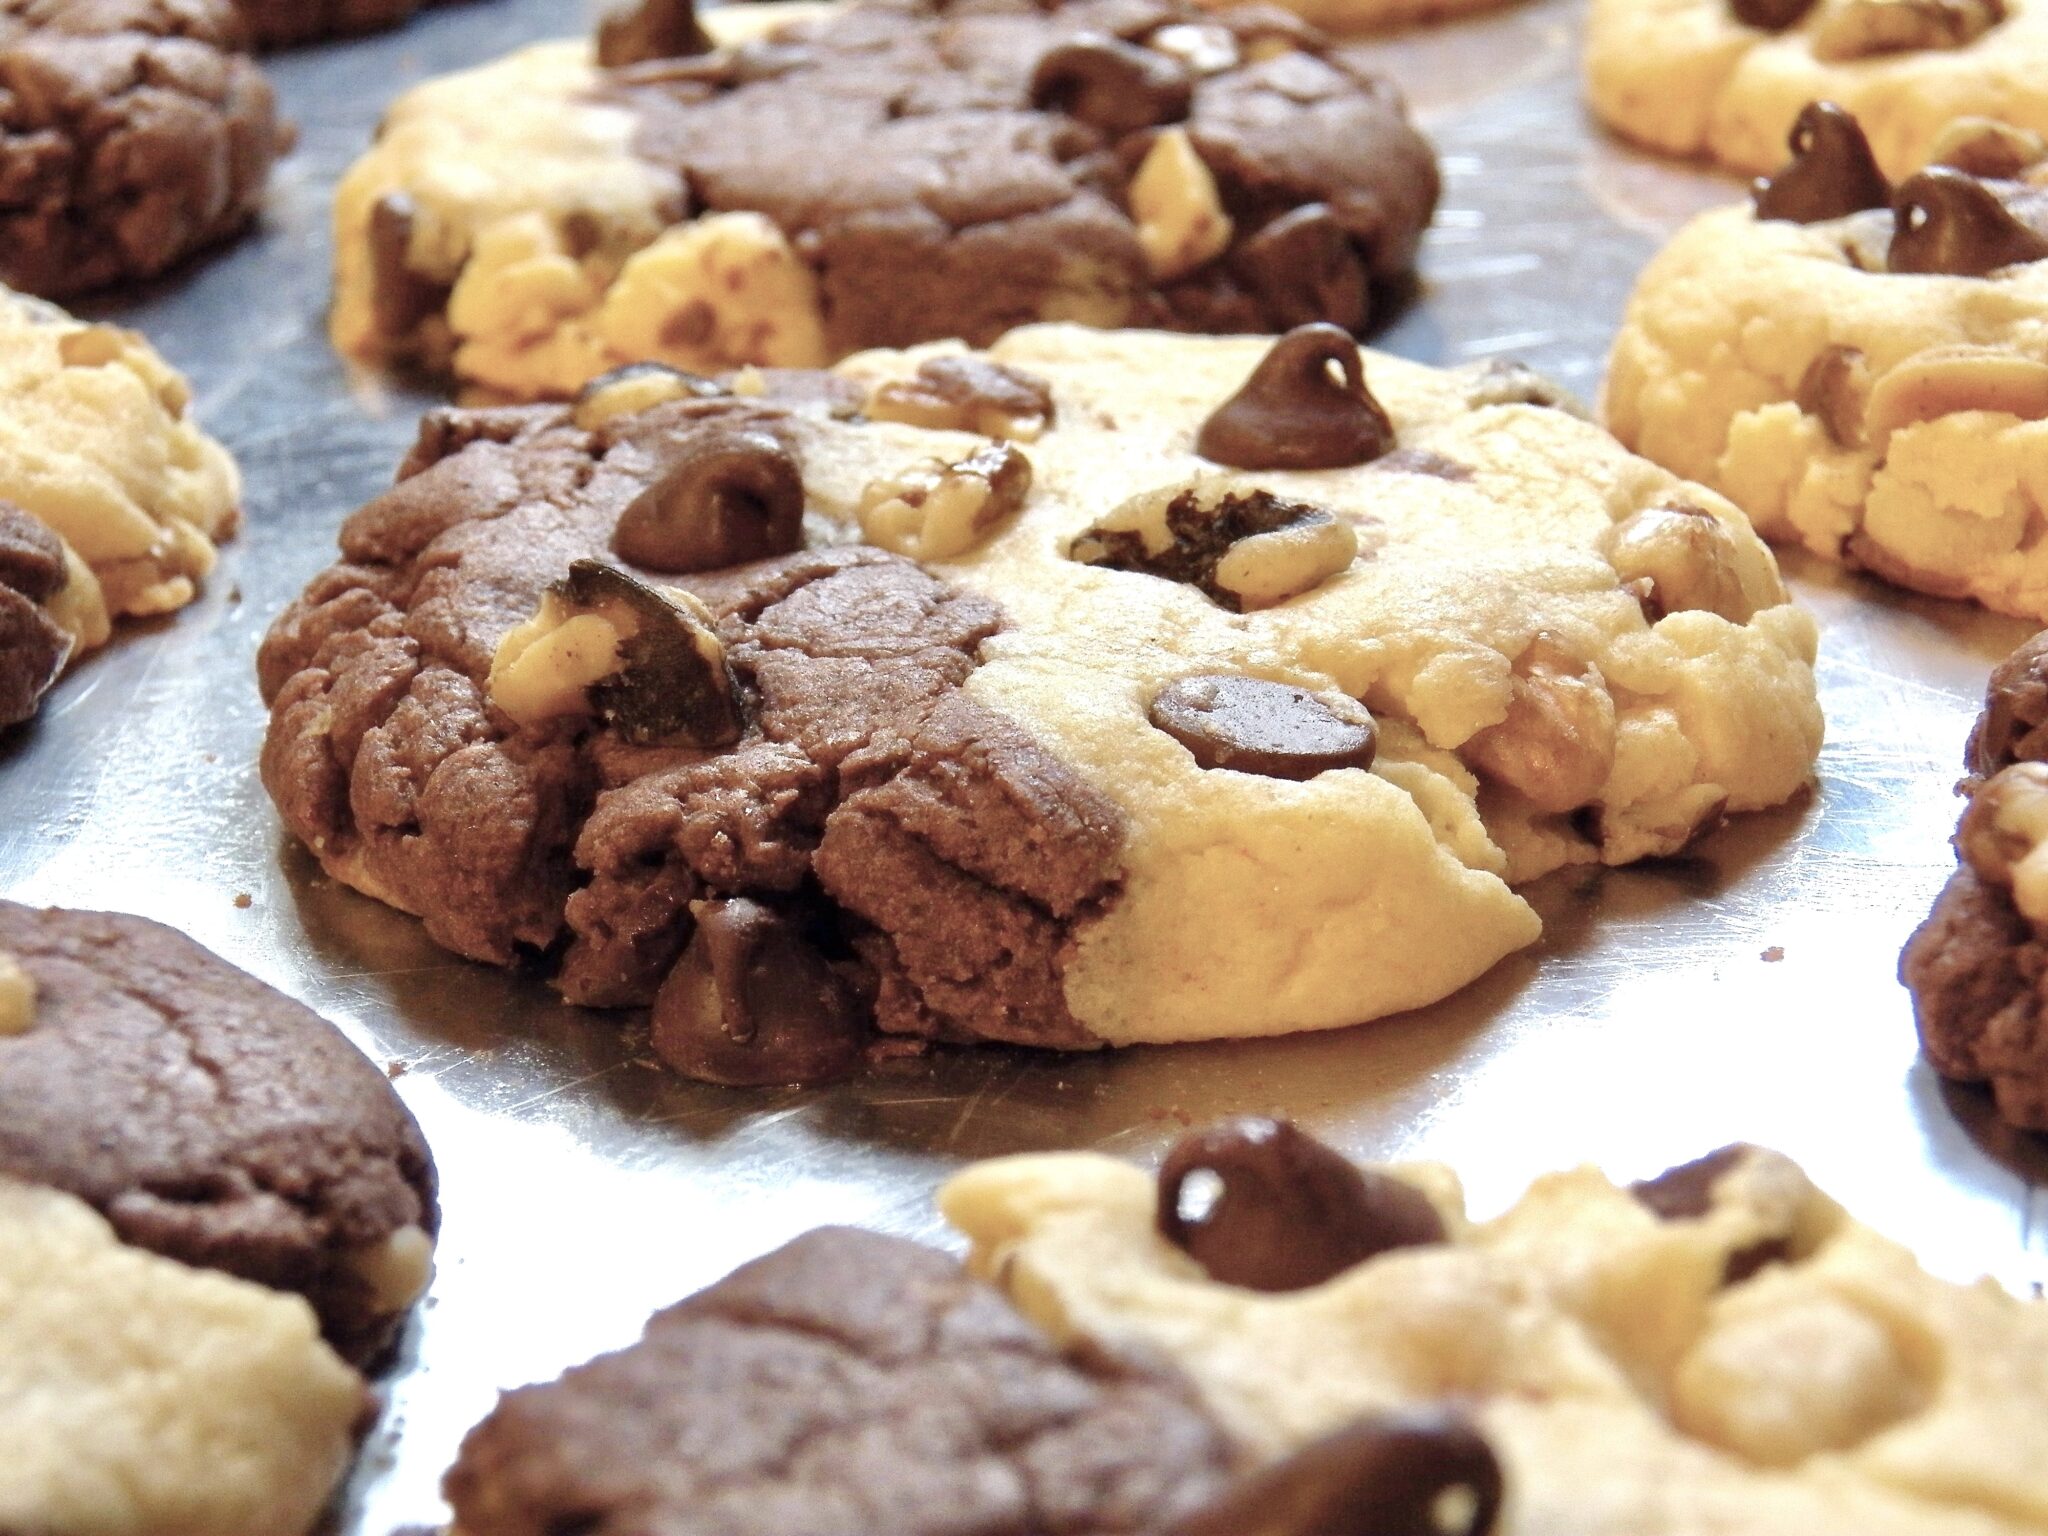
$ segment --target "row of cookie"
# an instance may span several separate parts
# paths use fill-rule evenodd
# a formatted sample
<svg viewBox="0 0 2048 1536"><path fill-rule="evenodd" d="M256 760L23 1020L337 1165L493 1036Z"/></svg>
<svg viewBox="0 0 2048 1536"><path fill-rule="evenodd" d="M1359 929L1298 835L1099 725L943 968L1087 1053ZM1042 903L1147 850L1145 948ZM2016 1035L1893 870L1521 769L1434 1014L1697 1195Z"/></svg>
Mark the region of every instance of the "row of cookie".
<svg viewBox="0 0 2048 1536"><path fill-rule="evenodd" d="M1430 1164L1363 1170L1284 1123L1252 1120L1194 1134L1172 1149L1158 1177L1091 1153L1011 1158L967 1169L940 1193L941 1208L972 1243L971 1276L941 1253L851 1229L813 1233L654 1318L639 1344L505 1397L467 1439L445 1485L462 1536L825 1530L1424 1536L1677 1536L1734 1528L1760 1536L1993 1536L2048 1528L2048 1304L1940 1281L1823 1196L1783 1157L1736 1147L1629 1188L1588 1169L1542 1178L1503 1216L1472 1220L1452 1172ZM319 1518L375 1411L355 1366L374 1365L428 1282L438 1212L427 1148L384 1077L324 1022L168 930L136 919L0 905L0 1502L0 1527L40 1536L295 1536Z"/></svg>

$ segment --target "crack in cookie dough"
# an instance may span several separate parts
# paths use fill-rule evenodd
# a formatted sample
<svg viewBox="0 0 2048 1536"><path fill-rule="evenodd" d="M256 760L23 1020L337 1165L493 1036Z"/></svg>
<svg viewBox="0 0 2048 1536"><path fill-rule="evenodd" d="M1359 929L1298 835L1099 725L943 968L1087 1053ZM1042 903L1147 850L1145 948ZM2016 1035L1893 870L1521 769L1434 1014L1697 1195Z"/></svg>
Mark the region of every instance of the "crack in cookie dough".
<svg viewBox="0 0 2048 1536"><path fill-rule="evenodd" d="M159 616L187 605L214 564L216 543L233 535L239 522L239 475L227 452L192 422L188 386L138 334L108 325L82 323L49 304L0 288L0 725L27 718L66 661L106 643L115 618Z"/></svg>
<svg viewBox="0 0 2048 1536"><path fill-rule="evenodd" d="M750 364L815 368L861 348L957 336L978 344L1034 319L1262 333L1314 318L1362 328L1373 288L1407 272L1438 195L1435 163L1388 83L1301 22L1268 8L1206 12L1177 0L1070 0L1047 11L1015 0L870 0L843 11L796 17L784 7L723 6L705 13L715 52L595 67L584 44L547 44L415 89L391 108L375 146L350 170L336 197L335 345L366 361L411 356L504 397L559 397L621 364L650 360L704 373Z"/></svg>
<svg viewBox="0 0 2048 1536"><path fill-rule="evenodd" d="M263 776L288 825L340 879L422 917L439 943L497 964L546 951L567 996L596 1006L653 1006L656 1047L687 1070L744 1075L729 1048L764 1027L757 1081L804 1060L849 1065L846 995L862 1000L885 1037L1083 1047L1335 1028L1440 999L1537 935L1536 915L1512 888L1564 864L1675 853L1726 813L1776 804L1801 790L1819 746L1811 620L1791 605L1766 550L1726 502L1624 453L1598 428L1542 404L1469 404L1486 379L1369 356L1361 372L1385 427L1336 468L1242 472L1198 457L1201 424L1240 391L1274 343L1043 326L1014 333L980 357L953 346L856 356L832 374L744 372L723 392L629 384L652 408L611 413L626 384L602 383L582 405L436 413L395 489L347 522L342 557L273 627L260 662L272 716ZM571 616L558 587L576 561L609 559L649 587L687 594L690 677L724 666L742 723L738 738L604 723L609 703L652 685L597 605ZM874 491L919 466L968 463L995 445L1030 468L1015 509L937 563L851 546ZM806 549L726 570L645 571L620 558L630 508L680 482L673 532L785 522L779 468L798 465ZM859 413L976 366L1005 399L1038 380L1044 417L1022 443ZM1093 563L1111 512L1156 501L1181 519L1137 519L1130 542L1186 540L1187 557ZM801 1041L794 1001L771 995L745 955L789 949L824 1034ZM1321 410L1273 417L1277 430L1323 432ZM586 626L562 641L535 638L548 616Z"/></svg>
<svg viewBox="0 0 2048 1536"><path fill-rule="evenodd" d="M278 120L272 87L245 53L241 23L231 0L7 0L0 8L0 282L55 298L162 273L187 255L238 234L257 214L271 165L290 148L291 131Z"/></svg>
<svg viewBox="0 0 2048 1536"><path fill-rule="evenodd" d="M1899 178L1930 163L1943 134L1957 119L1989 118L2023 130L2048 133L2048 8L2038 0L1823 0L1767 6L1752 0L1594 0L1587 22L1585 69L1589 101L1604 123L1626 137L1670 155L1710 158L1729 169L1760 174L1773 168L1796 117L1813 100L1837 101L1862 120L1885 172Z"/></svg>
<svg viewBox="0 0 2048 1536"><path fill-rule="evenodd" d="M2017 1300L1988 1281L1962 1287L1928 1275L1907 1251L1851 1219L1781 1155L1734 1147L1630 1189L1588 1168L1539 1178L1510 1210L1487 1222L1469 1217L1454 1173L1434 1164L1368 1170L1361 1189L1402 1188L1435 1209L1437 1225L1321 1280L1259 1291L1213 1278L1200 1258L1169 1238L1164 1190L1140 1168L1092 1153L1021 1156L975 1165L941 1189L941 1209L973 1243L970 1260L1060 1345L1142 1351L1184 1369L1229 1431L1261 1457L1279 1457L1360 1416L1457 1402L1498 1454L1506 1489L1500 1536L1696 1536L1735 1530L1769 1536L2012 1536L2048 1530L2048 1306ZM1241 1155L1208 1158L1226 1193L1251 1202L1213 1242L1264 1250L1321 1242L1318 1228L1292 1226L1328 1200L1302 1201L1309 1164L1271 1160L1271 1122L1221 1130L1242 1140Z"/></svg>
<svg viewBox="0 0 2048 1536"><path fill-rule="evenodd" d="M1797 162L1770 185L1798 183L1812 223L1733 207L1703 215L1678 233L1639 278L1613 349L1604 399L1606 422L1624 444L1680 474L1712 486L1744 508L1762 535L1935 596L1969 597L2001 612L2048 618L2048 262L2040 228L2048 226L2048 169L2034 166L2023 183L1944 168L1851 197L1860 212L1828 207L1816 182L1852 174L1832 159L1803 168ZM1950 139L1959 160L1987 141L1979 131Z"/></svg>

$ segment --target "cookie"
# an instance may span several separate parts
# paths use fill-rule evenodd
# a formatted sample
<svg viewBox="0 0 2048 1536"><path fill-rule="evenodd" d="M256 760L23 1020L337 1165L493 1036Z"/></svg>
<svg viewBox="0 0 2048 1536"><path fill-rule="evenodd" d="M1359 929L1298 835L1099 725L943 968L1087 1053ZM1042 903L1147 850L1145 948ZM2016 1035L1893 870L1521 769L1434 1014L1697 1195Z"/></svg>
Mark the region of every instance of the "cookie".
<svg viewBox="0 0 2048 1536"><path fill-rule="evenodd" d="M0 1439L0 1528L40 1536L296 1536L312 1527L352 1457L357 1426L372 1405L364 1382L320 1337L314 1314L302 1299L214 1271L197 1269L126 1244L85 1200L0 1173Z"/></svg>
<svg viewBox="0 0 2048 1536"><path fill-rule="evenodd" d="M1900 979L1910 990L1923 1049L1930 1064L1947 1079L1990 1085L1999 1116L2021 1129L2048 1130L2048 991L2048 889L2042 886L2048 855L2035 856L2048 830L2048 640L2044 632L2024 644L1991 673L1983 711L1969 741L1962 792L1968 797L1956 837L1957 867L1901 954Z"/></svg>
<svg viewBox="0 0 2048 1536"><path fill-rule="evenodd" d="M638 1343L569 1371L557 1381L511 1391L466 1439L444 1487L463 1536L539 1536L560 1530L755 1533L868 1529L917 1536L1021 1536L1050 1530L1092 1536L1158 1530L1225 1484L1231 1447L1176 1373L1100 1351L1058 1352L990 1288L964 1274L957 1260L913 1243L850 1229L816 1230L653 1318Z"/></svg>
<svg viewBox="0 0 2048 1536"><path fill-rule="evenodd" d="M106 643L115 618L160 616L190 603L215 560L215 549L238 525L239 477L231 458L190 419L188 385L138 334L108 325L83 323L46 303L0 288L0 727L28 718L67 660Z"/></svg>
<svg viewBox="0 0 2048 1536"><path fill-rule="evenodd" d="M394 28L413 17L423 0L233 0L251 43L259 49L283 48L331 38L352 36Z"/></svg>
<svg viewBox="0 0 2048 1536"><path fill-rule="evenodd" d="M1022 1156L972 1166L941 1190L943 1211L972 1241L971 1262L1063 1347L1138 1351L1180 1367L1233 1437L1263 1458L1288 1455L1364 1415L1459 1406L1499 1461L1502 1535L1666 1536L1740 1530L1750 1536L2019 1536L2048 1524L2048 1306L2018 1300L1987 1281L1964 1287L1929 1275L1906 1250L1853 1220L1781 1155L1736 1147L1631 1187L1589 1168L1541 1177L1500 1217L1472 1220L1453 1173L1434 1164L1361 1169L1282 1122L1250 1121L1217 1126L1176 1146L1159 1177L1095 1153Z"/></svg>
<svg viewBox="0 0 2048 1536"><path fill-rule="evenodd" d="M1850 116L1824 103L1802 115L1790 163L1757 190L1753 206L1712 211L1681 230L1639 278L1609 363L1605 417L1618 439L1647 457L1720 491L1745 509L1761 534L1917 591L1974 600L2002 612L2048 618L2048 557L2029 527L2048 481L2048 166L2014 163L2037 149L1990 129L1956 134L1944 152L1956 160L1890 185Z"/></svg>
<svg viewBox="0 0 2048 1536"><path fill-rule="evenodd" d="M336 195L333 342L352 358L419 361L502 398L562 397L611 368L643 360L709 373L745 364L815 368L859 349L954 337L983 345L1019 323L1046 320L1212 332L1272 332L1319 318L1360 330L1378 290L1407 274L1439 191L1434 159L1389 83L1294 16L1262 6L1207 12L1181 0L872 0L791 20L785 7L719 6L699 25L685 0L651 0L587 45L549 43L402 96Z"/></svg>
<svg viewBox="0 0 2048 1536"><path fill-rule="evenodd" d="M59 297L160 275L185 257L240 233L257 216L270 166L290 147L290 133L278 119L273 89L244 51L242 24L231 0L7 0L0 12L0 240L0 282L43 296Z"/></svg>
<svg viewBox="0 0 2048 1536"><path fill-rule="evenodd" d="M951 347L861 356L834 373L743 372L727 385L646 367L598 383L573 404L431 414L395 489L343 525L342 558L272 625L259 664L271 716L262 774L287 826L338 880L421 917L440 944L494 964L544 954L565 997L590 1006L652 1006L655 1049L682 1071L723 1081L785 1081L851 1070L872 1044L983 1040L1072 1049L1340 1027L1442 998L1536 936L1538 919L1512 888L1563 864L1673 853L1728 813L1777 803L1805 785L1819 741L1811 619L1790 604L1769 555L1727 503L1624 453L1526 369L1435 370L1371 355L1327 325L1275 341L1031 327L978 354Z"/></svg>
<svg viewBox="0 0 2048 1536"><path fill-rule="evenodd" d="M0 947L14 976L0 1034L0 1179L59 1192L99 1212L122 1242L192 1267L212 1269L307 1299L334 1349L356 1364L373 1364L386 1350L428 1277L438 1220L432 1163L417 1127L382 1073L324 1020L170 930L136 917L0 905Z"/></svg>
<svg viewBox="0 0 2048 1536"><path fill-rule="evenodd" d="M1588 98L1604 124L1630 140L1670 155L1708 158L1729 169L1763 174L1778 164L1780 147L1806 104L1822 99L1839 103L1862 120L1883 171L1899 179L1930 164L1943 137L1958 119L1985 118L2034 134L2048 133L2048 87L2040 67L2048 58L2048 10L2036 0L1593 0L1587 19L1585 70Z"/></svg>
<svg viewBox="0 0 2048 1536"><path fill-rule="evenodd" d="M1316 27L1340 37L1358 35L1441 22L1502 7L1509 0L1277 0L1286 9Z"/></svg>

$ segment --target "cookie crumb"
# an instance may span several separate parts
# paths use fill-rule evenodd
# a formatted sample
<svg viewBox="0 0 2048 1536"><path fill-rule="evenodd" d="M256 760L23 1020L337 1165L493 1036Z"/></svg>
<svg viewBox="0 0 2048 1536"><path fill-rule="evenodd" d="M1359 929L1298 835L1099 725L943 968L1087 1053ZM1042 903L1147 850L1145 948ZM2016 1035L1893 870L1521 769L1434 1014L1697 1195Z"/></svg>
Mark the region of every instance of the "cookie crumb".
<svg viewBox="0 0 2048 1536"><path fill-rule="evenodd" d="M384 1067L387 1079L395 1080L406 1074L410 1069L410 1063L404 1059L395 1058L387 1060Z"/></svg>
<svg viewBox="0 0 2048 1536"><path fill-rule="evenodd" d="M252 905L253 899L250 893L244 891L236 893L233 899L233 905L240 910L248 910Z"/></svg>
<svg viewBox="0 0 2048 1536"><path fill-rule="evenodd" d="M1783 960L1785 956L1785 951L1782 945L1773 945L1764 949L1760 954L1761 960L1767 963L1775 963Z"/></svg>

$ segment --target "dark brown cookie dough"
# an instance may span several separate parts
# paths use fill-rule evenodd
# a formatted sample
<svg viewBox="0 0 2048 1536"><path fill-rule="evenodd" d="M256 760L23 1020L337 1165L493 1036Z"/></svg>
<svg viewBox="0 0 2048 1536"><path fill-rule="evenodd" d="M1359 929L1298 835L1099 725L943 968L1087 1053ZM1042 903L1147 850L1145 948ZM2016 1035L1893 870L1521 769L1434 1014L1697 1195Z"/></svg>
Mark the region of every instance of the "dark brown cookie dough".
<svg viewBox="0 0 2048 1536"><path fill-rule="evenodd" d="M235 235L255 217L272 162L289 147L290 134L277 117L273 89L245 53L243 24L230 0L0 0L0 282L44 296L61 296L159 274L187 255Z"/></svg>
<svg viewBox="0 0 2048 1536"><path fill-rule="evenodd" d="M50 616L44 604L66 585L68 577L61 542L40 522L9 503L0 500L0 729L32 717L41 699L63 669L74 645L71 637Z"/></svg>
<svg viewBox="0 0 2048 1536"><path fill-rule="evenodd" d="M675 1536L867 1530L901 1536L1098 1536L1163 1530L1223 1488L1235 1458L1224 1434L1177 1373L1092 1352L1065 1358L1001 1298L948 1257L912 1243L846 1228L814 1231L654 1318L636 1345L572 1370L554 1383L512 1391L468 1437L444 1486L464 1536L546 1536L572 1530L590 1536L656 1531Z"/></svg>
<svg viewBox="0 0 2048 1536"><path fill-rule="evenodd" d="M234 0L253 45L260 49L272 49L383 30L403 24L428 0Z"/></svg>
<svg viewBox="0 0 2048 1536"><path fill-rule="evenodd" d="M2021 1128L2048 1131L2048 926L2021 909L2021 864L2038 844L2033 831L2048 800L2048 738L2041 729L2048 716L2048 631L2023 644L1991 673L1983 711L1969 738L1962 792L1968 797L1956 838L1958 867L1901 953L1900 979L1910 990L1924 1054L1937 1071L1950 1079L1990 1085L2001 1117Z"/></svg>
<svg viewBox="0 0 2048 1536"><path fill-rule="evenodd" d="M1115 807L1016 726L961 691L1001 612L906 560L870 547L819 547L708 573L639 577L701 598L743 723L739 737L636 745L631 721L563 716L521 725L490 700L496 649L579 559L618 560L613 542L622 514L715 442L751 441L763 457L782 453L794 410L817 410L821 378L781 378L787 397L689 396L583 429L570 409L545 407L431 415L396 487L343 525L342 556L272 627L259 662L272 713L262 775L289 829L345 881L423 918L434 939L472 958L501 963L541 953L573 1002L655 1008L656 1046L677 1068L721 1081L787 1081L851 1067L874 1029L888 1036L1085 1048L1098 1044L1068 1013L1060 978L1074 930L1115 895L1124 825ZM818 1009L807 1024L748 984L737 929L683 963L704 904L740 898L766 908L740 926L787 958L801 939Z"/></svg>
<svg viewBox="0 0 2048 1536"><path fill-rule="evenodd" d="M22 1033L0 1032L0 1175L57 1188L89 1202L134 1246L307 1296L335 1348L356 1364L372 1363L387 1349L413 1298L404 1293L409 1275L423 1281L429 1241L439 1226L433 1165L417 1126L380 1071L326 1021L169 929L131 916L32 908L0 901L0 949L33 978L37 1001Z"/></svg>

